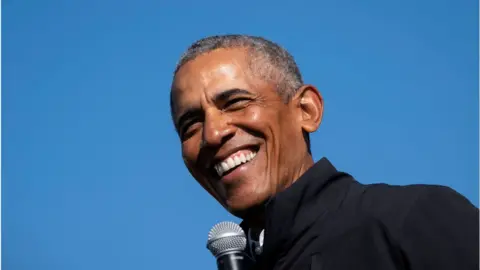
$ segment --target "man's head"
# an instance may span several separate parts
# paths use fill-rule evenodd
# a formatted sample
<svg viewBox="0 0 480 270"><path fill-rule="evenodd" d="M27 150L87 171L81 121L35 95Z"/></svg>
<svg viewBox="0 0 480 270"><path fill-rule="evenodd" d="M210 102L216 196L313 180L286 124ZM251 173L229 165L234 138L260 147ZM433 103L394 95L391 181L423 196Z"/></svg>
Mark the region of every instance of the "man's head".
<svg viewBox="0 0 480 270"><path fill-rule="evenodd" d="M243 217L246 210L261 204L270 197L292 184L313 162L310 152L308 134L315 131L320 124L323 110L322 98L315 87L303 84L300 72L294 60L288 52L274 43L259 37L239 35L225 35L205 38L193 44L182 57L175 71L171 92L171 108L173 121L182 143L182 153L185 164L195 179L228 210L239 217Z"/></svg>

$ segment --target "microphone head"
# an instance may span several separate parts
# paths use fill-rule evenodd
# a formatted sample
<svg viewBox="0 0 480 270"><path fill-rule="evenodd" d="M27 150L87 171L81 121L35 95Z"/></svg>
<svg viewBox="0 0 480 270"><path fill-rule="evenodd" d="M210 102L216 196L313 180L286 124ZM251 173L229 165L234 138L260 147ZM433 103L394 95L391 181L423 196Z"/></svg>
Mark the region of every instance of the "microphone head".
<svg viewBox="0 0 480 270"><path fill-rule="evenodd" d="M223 254L228 252L243 251L246 247L246 242L247 242L244 231L239 225L233 222L221 222L213 226L208 235L207 247L214 256L218 257Z"/></svg>

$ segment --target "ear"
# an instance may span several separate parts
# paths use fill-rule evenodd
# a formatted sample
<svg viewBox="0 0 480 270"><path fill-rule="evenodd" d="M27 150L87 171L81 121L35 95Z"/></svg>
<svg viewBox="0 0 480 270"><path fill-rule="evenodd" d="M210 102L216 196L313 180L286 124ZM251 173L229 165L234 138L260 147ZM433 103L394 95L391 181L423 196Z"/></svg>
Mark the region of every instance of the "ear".
<svg viewBox="0 0 480 270"><path fill-rule="evenodd" d="M296 101L295 103L299 112L298 117L299 123L301 123L302 130L309 133L315 132L319 127L321 123L323 114L323 99L317 88L311 85L303 85L297 92L294 98Z"/></svg>

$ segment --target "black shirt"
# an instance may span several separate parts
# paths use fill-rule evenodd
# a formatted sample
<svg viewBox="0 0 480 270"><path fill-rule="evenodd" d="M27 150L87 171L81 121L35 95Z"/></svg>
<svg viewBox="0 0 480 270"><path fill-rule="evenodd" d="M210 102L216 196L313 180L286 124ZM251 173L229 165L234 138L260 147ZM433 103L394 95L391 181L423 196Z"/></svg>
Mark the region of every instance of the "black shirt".
<svg viewBox="0 0 480 270"><path fill-rule="evenodd" d="M450 188L442 186L424 185L395 186L384 184L362 185L348 174L337 171L327 159L323 158L311 168L291 186L271 199L266 206L266 219L263 251L257 258L256 269L320 269L324 270L363 269L373 270L406 269L450 269L479 269L479 210L465 198Z"/></svg>

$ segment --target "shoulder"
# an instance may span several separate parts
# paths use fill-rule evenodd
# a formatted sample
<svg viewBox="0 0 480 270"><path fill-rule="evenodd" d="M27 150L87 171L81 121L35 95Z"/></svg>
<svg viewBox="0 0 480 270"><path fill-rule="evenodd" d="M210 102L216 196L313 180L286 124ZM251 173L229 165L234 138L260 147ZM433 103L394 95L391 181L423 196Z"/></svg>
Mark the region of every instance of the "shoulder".
<svg viewBox="0 0 480 270"><path fill-rule="evenodd" d="M418 184L401 186L397 185L379 184L372 184L368 185L364 185L364 190L359 198L359 203L364 212L375 217L380 220L394 233L399 231L407 220L414 216L426 211L431 211L432 208L439 209L446 207L443 205L450 205L450 207L456 207L455 204L460 204L464 205L469 204L468 200L451 188L446 186Z"/></svg>
<svg viewBox="0 0 480 270"><path fill-rule="evenodd" d="M478 209L465 197L450 187L437 185L423 185L419 194L409 210L405 226L409 223L415 223L419 220L425 220L427 219L432 222L438 222L442 219L451 220L469 218L476 220L478 220Z"/></svg>
<svg viewBox="0 0 480 270"><path fill-rule="evenodd" d="M426 185L407 185L403 186L384 184L372 184L368 185L364 185L364 190L359 198L359 203L363 211L382 220L387 219L394 219L391 221L397 223L406 216L412 207L427 187Z"/></svg>
<svg viewBox="0 0 480 270"><path fill-rule="evenodd" d="M473 206L469 200L465 197L452 188L447 186L435 185L418 185L419 195L415 203L416 206L429 205L433 204L437 207L443 204L448 204L446 205L455 204L464 204Z"/></svg>
<svg viewBox="0 0 480 270"><path fill-rule="evenodd" d="M460 199L465 202L469 201L465 197L450 187L441 185L423 184L402 185L376 184L371 184L367 185L364 185L365 189L365 195L370 196L373 198L379 198L386 199L389 201L404 200L410 199L417 203L431 200L447 198L456 199Z"/></svg>
<svg viewBox="0 0 480 270"><path fill-rule="evenodd" d="M395 186L383 184L376 184L374 185L365 185L365 191L361 199L363 210L379 219L389 228L394 232L399 232L406 227L412 226L416 226L430 222L441 222L442 218L452 220L456 218L473 220L478 219L478 209L465 197L450 187L438 185L425 185L421 184L401 186Z"/></svg>
<svg viewBox="0 0 480 270"><path fill-rule="evenodd" d="M399 209L399 207L408 211L415 206L441 202L446 202L458 201L464 203L470 203L466 198L451 188L446 186L436 185L417 184L400 186L396 185L380 184L372 184L368 185L364 185L364 191L360 199L365 207L378 208L391 211L393 209Z"/></svg>
<svg viewBox="0 0 480 270"><path fill-rule="evenodd" d="M478 263L478 219L479 221L478 209L466 198L450 187L442 186L431 186L424 186L409 210L407 215L402 223L400 238L400 244L413 264L425 268L426 265L430 265L434 268L444 267L444 269L465 269Z"/></svg>

